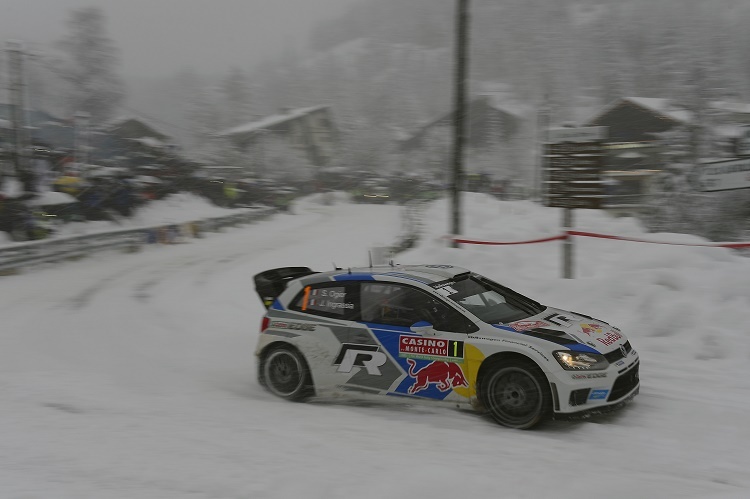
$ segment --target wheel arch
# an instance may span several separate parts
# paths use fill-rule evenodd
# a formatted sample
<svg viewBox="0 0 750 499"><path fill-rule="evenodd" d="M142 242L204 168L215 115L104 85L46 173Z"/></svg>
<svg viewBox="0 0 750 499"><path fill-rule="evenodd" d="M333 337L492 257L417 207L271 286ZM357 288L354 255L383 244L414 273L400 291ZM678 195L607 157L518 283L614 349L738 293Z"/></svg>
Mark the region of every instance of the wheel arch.
<svg viewBox="0 0 750 499"><path fill-rule="evenodd" d="M550 390L552 390L549 377L540 364L527 355L517 352L509 351L495 353L484 359L480 365L477 375L476 388L477 395L479 394L481 389L481 384L484 378L494 365L503 361L513 360L530 364L534 366L542 372Z"/></svg>
<svg viewBox="0 0 750 499"><path fill-rule="evenodd" d="M488 411L489 409L484 398L482 385L485 379L492 373L493 369L508 363L521 364L529 368L535 369L542 378L538 381L544 385L540 388L546 393L542 395L542 401L546 400L546 407L543 401L541 418L527 426L517 426L517 428L524 429L530 428L552 417L554 413L559 407L558 395L556 385L539 363L527 355L519 352L511 351L499 352L488 357L482 362L478 371L476 380L477 408L481 410ZM504 425L509 426L505 423L500 421L493 415L497 421Z"/></svg>
<svg viewBox="0 0 750 499"><path fill-rule="evenodd" d="M313 383L314 387L314 379L312 371L309 366L309 362L303 352L295 345L287 341L279 340L268 344L258 353L257 372L258 379L263 386L265 382L263 371L263 362L268 355L275 350L281 348L285 348L296 351L300 355L306 366L310 379Z"/></svg>

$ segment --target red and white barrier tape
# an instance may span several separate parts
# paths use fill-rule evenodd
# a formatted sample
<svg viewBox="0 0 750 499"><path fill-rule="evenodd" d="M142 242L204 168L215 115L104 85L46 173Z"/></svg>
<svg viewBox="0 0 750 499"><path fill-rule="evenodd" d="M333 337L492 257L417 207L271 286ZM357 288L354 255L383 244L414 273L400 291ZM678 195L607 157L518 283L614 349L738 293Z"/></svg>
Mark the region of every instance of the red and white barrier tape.
<svg viewBox="0 0 750 499"><path fill-rule="evenodd" d="M456 243L466 244L487 245L511 245L528 244L546 242L558 240L563 240L567 238L565 234L546 238L532 240L511 242L507 242L487 241L467 239L457 238L451 238L452 241Z"/></svg>
<svg viewBox="0 0 750 499"><path fill-rule="evenodd" d="M737 249L740 248L750 248L750 242L732 242L710 243L681 243L658 241L654 241L642 239L617 236L570 230L566 232L568 235L577 236L598 238L636 242L645 243L669 245L689 246L700 247L717 247Z"/></svg>
<svg viewBox="0 0 750 499"><path fill-rule="evenodd" d="M588 237L615 240L655 244L672 245L702 247L717 247L737 249L742 248L750 248L750 242L738 242L706 243L702 244L696 243L681 243L658 241L610 235L571 230L564 234L550 237L523 241L506 242L459 238L447 236L452 242L462 244L487 245L514 245L540 243L566 239L570 236Z"/></svg>

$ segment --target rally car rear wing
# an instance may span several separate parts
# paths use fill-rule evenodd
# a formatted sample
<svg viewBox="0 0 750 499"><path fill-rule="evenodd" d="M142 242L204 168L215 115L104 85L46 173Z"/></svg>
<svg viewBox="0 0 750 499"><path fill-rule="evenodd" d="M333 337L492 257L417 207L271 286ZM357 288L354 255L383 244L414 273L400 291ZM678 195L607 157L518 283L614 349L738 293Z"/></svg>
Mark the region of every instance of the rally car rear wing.
<svg viewBox="0 0 750 499"><path fill-rule="evenodd" d="M315 274L316 272L307 267L280 267L282 268L271 269L260 273L254 276L256 291L266 308L270 307L275 299L283 292L287 285L288 281L307 275Z"/></svg>

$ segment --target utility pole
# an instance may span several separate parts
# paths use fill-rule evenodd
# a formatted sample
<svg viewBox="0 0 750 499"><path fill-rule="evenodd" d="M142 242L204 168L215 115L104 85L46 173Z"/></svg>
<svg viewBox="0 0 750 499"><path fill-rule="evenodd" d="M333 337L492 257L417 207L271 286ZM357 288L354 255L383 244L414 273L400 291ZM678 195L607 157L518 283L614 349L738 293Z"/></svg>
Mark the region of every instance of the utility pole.
<svg viewBox="0 0 750 499"><path fill-rule="evenodd" d="M18 41L6 41L6 49L8 60L8 68L9 78L8 89L9 95L11 128L13 137L13 147L12 156L16 176L23 184L26 191L30 190L32 174L28 155L29 151L29 142L28 131L25 121L25 89L23 60L24 56L22 43Z"/></svg>
<svg viewBox="0 0 750 499"><path fill-rule="evenodd" d="M461 222L461 192L463 180L463 151L467 136L465 120L466 114L466 86L468 62L468 42L469 0L457 0L456 23L455 79L454 124L454 149L453 153L451 190L452 204L452 221L451 234L460 235L462 231ZM459 247L458 243L453 242L453 247Z"/></svg>

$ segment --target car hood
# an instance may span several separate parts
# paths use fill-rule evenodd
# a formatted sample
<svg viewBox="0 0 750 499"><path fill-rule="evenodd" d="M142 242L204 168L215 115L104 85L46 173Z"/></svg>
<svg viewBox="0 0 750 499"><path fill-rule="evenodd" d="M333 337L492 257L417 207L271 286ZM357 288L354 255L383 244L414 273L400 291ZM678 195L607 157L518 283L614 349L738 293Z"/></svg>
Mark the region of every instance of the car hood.
<svg viewBox="0 0 750 499"><path fill-rule="evenodd" d="M607 323L590 317L559 309L548 307L540 314L521 320L494 326L498 328L553 342L570 347L578 345L585 345L601 353L606 354L619 348L626 343L627 339L618 328L614 327Z"/></svg>

